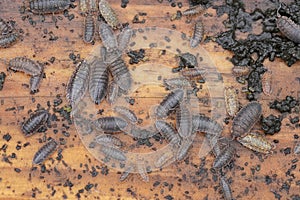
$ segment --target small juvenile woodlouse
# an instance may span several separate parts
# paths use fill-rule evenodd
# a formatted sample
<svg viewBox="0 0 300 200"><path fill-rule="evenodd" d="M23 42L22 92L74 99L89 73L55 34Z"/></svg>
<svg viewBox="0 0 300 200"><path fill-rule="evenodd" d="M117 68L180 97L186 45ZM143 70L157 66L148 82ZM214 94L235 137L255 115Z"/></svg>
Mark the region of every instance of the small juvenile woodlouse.
<svg viewBox="0 0 300 200"><path fill-rule="evenodd" d="M195 23L194 28L193 35L190 40L190 45L192 48L196 48L201 42L203 38L204 32L204 28L203 24L201 20L199 20Z"/></svg>
<svg viewBox="0 0 300 200"><path fill-rule="evenodd" d="M300 43L300 25L297 24L289 18L285 16L280 16L276 21L277 26L278 28L281 32L284 35L289 39L296 43Z"/></svg>
<svg viewBox="0 0 300 200"><path fill-rule="evenodd" d="M237 77L244 76L248 75L250 71L250 69L246 66L234 66L232 69L232 71L233 75Z"/></svg>
<svg viewBox="0 0 300 200"><path fill-rule="evenodd" d="M120 177L120 179L118 180L122 181L126 180L127 177L133 172L134 168L132 165L127 168L125 170Z"/></svg>
<svg viewBox="0 0 300 200"><path fill-rule="evenodd" d="M39 74L41 75L32 76L30 79L30 93L33 94L37 93L39 90L40 85L42 78L43 80L44 73Z"/></svg>
<svg viewBox="0 0 300 200"><path fill-rule="evenodd" d="M227 112L229 116L234 117L237 112L238 112L239 108L238 95L237 97L236 89L235 89L232 87L226 87L224 91L225 100L225 104Z"/></svg>
<svg viewBox="0 0 300 200"><path fill-rule="evenodd" d="M164 79L163 82L166 88L170 89L181 88L191 88L192 86L191 82L187 79L183 77L175 77L177 78Z"/></svg>
<svg viewBox="0 0 300 200"><path fill-rule="evenodd" d="M123 145L122 141L118 138L112 135L104 134L100 134L102 135L99 135L95 137L95 141L99 144L106 146L109 146L115 148L119 148L123 146Z"/></svg>
<svg viewBox="0 0 300 200"><path fill-rule="evenodd" d="M53 139L50 140L38 150L34 156L33 160L33 164L40 164L44 162L57 148L58 147L58 143Z"/></svg>
<svg viewBox="0 0 300 200"><path fill-rule="evenodd" d="M0 38L0 48L7 48L11 46L16 43L19 37L17 33L10 33L12 34L2 35Z"/></svg>
<svg viewBox="0 0 300 200"><path fill-rule="evenodd" d="M239 142L244 146L252 150L257 152L267 154L272 152L273 146L263 135L259 133L253 132L254 133L250 133L243 137L238 139Z"/></svg>
<svg viewBox="0 0 300 200"><path fill-rule="evenodd" d="M229 184L225 175L221 175L220 179L220 183L223 193L224 199L227 200L233 200L232 192L231 189L230 184Z"/></svg>
<svg viewBox="0 0 300 200"><path fill-rule="evenodd" d="M187 103L180 103L178 108L176 112L176 127L180 136L183 138L187 138L191 136L192 132L192 115L189 108L186 104Z"/></svg>
<svg viewBox="0 0 300 200"><path fill-rule="evenodd" d="M31 12L33 13L40 14L44 14L61 12L69 8L71 4L70 0L31 0L29 3L29 7Z"/></svg>
<svg viewBox="0 0 300 200"><path fill-rule="evenodd" d="M200 5L193 6L182 12L182 15L187 16L196 15L202 13L205 9L202 5L198 4Z"/></svg>
<svg viewBox="0 0 300 200"><path fill-rule="evenodd" d="M105 0L100 0L99 5L99 10L101 14L105 20L111 27L116 28L120 25L118 18L115 12L111 7L107 1Z"/></svg>
<svg viewBox="0 0 300 200"><path fill-rule="evenodd" d="M257 102L250 102L239 111L234 118L233 121L231 129L231 131L233 138L242 137L250 131L254 125L259 119L261 115L262 111L262 109L261 104L260 104Z"/></svg>
<svg viewBox="0 0 300 200"><path fill-rule="evenodd" d="M128 46L133 33L132 29L128 27L124 28L120 33L117 38L118 46L120 52L124 52L127 48Z"/></svg>
<svg viewBox="0 0 300 200"><path fill-rule="evenodd" d="M159 132L166 138L169 143L175 146L179 146L181 142L181 138L179 136L176 132L172 125L164 121L156 121L155 124L156 127Z"/></svg>
<svg viewBox="0 0 300 200"><path fill-rule="evenodd" d="M117 113L123 117L124 117L129 120L129 121L133 123L137 123L138 121L138 119L135 113L133 113L135 112L123 106L115 106L113 110Z"/></svg>
<svg viewBox="0 0 300 200"><path fill-rule="evenodd" d="M195 68L189 68L185 70L183 70L180 72L182 76L190 78L198 77L199 76L203 76L206 72L206 70L204 69L200 69L197 67Z"/></svg>
<svg viewBox="0 0 300 200"><path fill-rule="evenodd" d="M223 130L223 128L220 124L213 120L207 117L200 114L198 115L193 115L192 120L192 122L193 132L197 131L204 132L208 134L216 136L220 136Z"/></svg>
<svg viewBox="0 0 300 200"><path fill-rule="evenodd" d="M9 62L9 69L17 71L20 71L32 76L36 76L41 74L43 70L43 66L34 61L25 57L17 57L12 59Z"/></svg>
<svg viewBox="0 0 300 200"><path fill-rule="evenodd" d="M35 112L22 124L22 125L21 129L23 133L24 133L26 137L30 136L37 132L39 129L40 128L47 122L49 115L48 111L44 110L40 110Z"/></svg>
<svg viewBox="0 0 300 200"><path fill-rule="evenodd" d="M67 88L67 98L73 108L81 99L85 93L88 86L89 77L90 65L85 61L81 61L77 66L75 71L71 77L68 83Z"/></svg>
<svg viewBox="0 0 300 200"><path fill-rule="evenodd" d="M235 154L235 149L230 143L222 149L219 155L217 155L213 164L213 168L215 169L219 169L225 167L233 158Z"/></svg>
<svg viewBox="0 0 300 200"><path fill-rule="evenodd" d="M95 31L95 26L96 28L95 21L94 17L90 12L85 15L84 26L83 38L84 42L88 43L92 43L94 41Z"/></svg>
<svg viewBox="0 0 300 200"><path fill-rule="evenodd" d="M118 132L127 127L128 124L127 123L124 119L118 117L114 117L108 116L110 117L103 117L99 118L95 121L94 122L94 126L95 124L96 128L106 132Z"/></svg>
<svg viewBox="0 0 300 200"><path fill-rule="evenodd" d="M91 63L91 67L89 79L89 90L90 96L94 103L96 104L100 104L103 99L104 99L107 92L108 84L109 77L107 67L101 60L97 59L96 59Z"/></svg>
<svg viewBox="0 0 300 200"><path fill-rule="evenodd" d="M119 86L115 83L117 82L113 81L109 84L107 94L107 101L110 105L114 104L119 96Z"/></svg>
<svg viewBox="0 0 300 200"><path fill-rule="evenodd" d="M106 51L109 52L116 50L118 48L117 39L115 36L113 31L111 27L107 24L103 22L99 24L99 34L104 47L108 50Z"/></svg>
<svg viewBox="0 0 300 200"><path fill-rule="evenodd" d="M181 89L176 89L172 91L171 91L163 100L157 107L155 111L156 116L160 118L164 118L168 116L169 112L177 106L183 99L184 95L184 91Z"/></svg>
<svg viewBox="0 0 300 200"><path fill-rule="evenodd" d="M126 161L127 159L127 158L126 154L122 151L118 149L111 147L104 146L99 150L103 153L109 158L112 158L116 160L122 161Z"/></svg>
<svg viewBox="0 0 300 200"><path fill-rule="evenodd" d="M262 87L264 94L269 96L270 95L272 94L272 71L269 70L267 71L263 74L261 79Z"/></svg>

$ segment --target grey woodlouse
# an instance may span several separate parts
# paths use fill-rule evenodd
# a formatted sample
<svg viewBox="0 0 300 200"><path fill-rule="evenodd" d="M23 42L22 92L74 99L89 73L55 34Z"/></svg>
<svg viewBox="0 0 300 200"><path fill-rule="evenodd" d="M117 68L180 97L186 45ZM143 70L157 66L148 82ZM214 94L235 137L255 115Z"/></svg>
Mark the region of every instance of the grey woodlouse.
<svg viewBox="0 0 300 200"><path fill-rule="evenodd" d="M135 123L139 122L138 121L138 119L135 113L133 113L135 112L123 106L115 106L113 110L117 113L123 117L127 118L130 122Z"/></svg>
<svg viewBox="0 0 300 200"><path fill-rule="evenodd" d="M69 101L72 107L74 107L74 105L80 101L83 96L84 95L88 85L89 77L90 65L85 61L81 61L77 66L75 71L71 77L68 83L67 88L67 98Z"/></svg>
<svg viewBox="0 0 300 200"><path fill-rule="evenodd" d="M112 28L107 24L103 22L99 24L99 34L104 47L108 50L106 51L109 52L116 50L118 48L117 39L114 34L114 32Z"/></svg>
<svg viewBox="0 0 300 200"><path fill-rule="evenodd" d="M187 138L191 136L192 132L192 115L190 111L188 105L187 107L186 103L180 103L178 108L176 112L176 127L180 136L183 138Z"/></svg>
<svg viewBox="0 0 300 200"><path fill-rule="evenodd" d="M223 128L222 126L215 121L207 117L200 114L198 115L193 115L192 119L192 123L193 131L197 131L204 132L208 134L216 136L220 136L222 132Z"/></svg>
<svg viewBox="0 0 300 200"><path fill-rule="evenodd" d="M112 27L115 28L117 28L119 25L120 24L117 16L115 12L111 7L107 1L105 0L100 0L99 5L99 9L101 14L107 23L108 24Z"/></svg>
<svg viewBox="0 0 300 200"><path fill-rule="evenodd" d="M175 146L179 146L181 142L181 138L179 136L176 132L172 125L164 121L156 121L155 124L156 127L159 132L166 138L169 143Z"/></svg>
<svg viewBox="0 0 300 200"><path fill-rule="evenodd" d="M44 110L40 110L35 112L22 124L22 125L21 129L25 136L30 136L37 132L39 128L41 128L47 122L49 115L48 111Z"/></svg>
<svg viewBox="0 0 300 200"><path fill-rule="evenodd" d="M124 28L120 33L117 38L118 46L120 52L124 52L127 48L128 46L133 33L132 29L128 27Z"/></svg>
<svg viewBox="0 0 300 200"><path fill-rule="evenodd" d="M16 71L20 71L32 76L36 76L41 74L43 70L43 66L34 61L25 57L17 57L12 59L9 62L9 69L15 70Z"/></svg>
<svg viewBox="0 0 300 200"><path fill-rule="evenodd" d="M91 64L91 68L89 78L89 90L90 96L92 100L95 104L100 104L103 99L104 99L106 94L107 94L108 82L109 78L107 66L101 61L99 59L95 59Z"/></svg>
<svg viewBox="0 0 300 200"><path fill-rule="evenodd" d="M234 117L237 112L238 112L239 108L238 95L237 97L236 89L235 89L232 87L226 87L224 91L225 100L225 104L227 112L229 116Z"/></svg>
<svg viewBox="0 0 300 200"><path fill-rule="evenodd" d="M179 161L185 158L188 153L189 149L190 149L193 142L193 140L191 139L186 139L182 140L177 152L176 159Z"/></svg>
<svg viewBox="0 0 300 200"><path fill-rule="evenodd" d="M205 9L202 5L198 4L200 5L193 6L189 8L182 12L183 15L186 16L196 15L202 13Z"/></svg>
<svg viewBox="0 0 300 200"><path fill-rule="evenodd" d="M113 81L109 84L107 94L107 101L110 105L114 104L119 96L119 87L115 81Z"/></svg>
<svg viewBox="0 0 300 200"><path fill-rule="evenodd" d="M215 169L219 169L226 166L233 158L235 154L235 149L230 143L222 149L219 155L217 155L213 164L213 168Z"/></svg>
<svg viewBox="0 0 300 200"><path fill-rule="evenodd" d="M88 5L87 0L80 0L79 3L79 5L80 11L84 13L88 11Z"/></svg>
<svg viewBox="0 0 300 200"><path fill-rule="evenodd" d="M197 20L197 21L194 26L194 29L193 34L190 40L190 45L192 48L196 48L201 42L203 38L204 32L204 28L203 24L201 20Z"/></svg>
<svg viewBox="0 0 300 200"><path fill-rule="evenodd" d="M272 80L273 82L272 72L269 70L267 71L263 74L261 79L262 87L264 94L269 96L270 95L272 94Z"/></svg>
<svg viewBox="0 0 300 200"><path fill-rule="evenodd" d="M252 150L257 152L267 154L272 152L273 146L265 137L265 136L259 133L253 132L254 133L250 133L243 137L238 139L239 142L244 146Z"/></svg>
<svg viewBox="0 0 300 200"><path fill-rule="evenodd" d="M233 138L242 137L250 131L254 125L259 119L261 115L262 111L262 109L261 105L257 102L250 102L239 111L233 120L231 131Z"/></svg>
<svg viewBox="0 0 300 200"><path fill-rule="evenodd" d="M245 76L249 74L250 70L247 66L234 66L232 69L232 71L233 75L238 77L243 76Z"/></svg>
<svg viewBox="0 0 300 200"><path fill-rule="evenodd" d="M118 180L123 181L126 179L127 179L128 176L133 172L134 168L133 166L129 166L129 167L125 169L125 170L120 177L121 178Z"/></svg>
<svg viewBox="0 0 300 200"><path fill-rule="evenodd" d="M122 161L126 161L127 159L126 154L122 151L118 149L110 147L104 146L99 150L103 153L109 158L112 158L116 160Z"/></svg>
<svg viewBox="0 0 300 200"><path fill-rule="evenodd" d="M297 24L289 18L285 16L280 16L276 21L277 26L278 28L281 32L284 35L289 39L296 43L300 43L300 25Z"/></svg>
<svg viewBox="0 0 300 200"><path fill-rule="evenodd" d="M176 89L172 91L163 99L163 100L157 107L155 111L156 116L160 118L164 118L168 116L169 112L177 106L183 99L184 95L184 91L181 89Z"/></svg>
<svg viewBox="0 0 300 200"><path fill-rule="evenodd" d="M106 146L109 146L115 148L119 148L123 146L123 145L122 141L118 138L112 135L104 134L100 134L102 135L99 135L95 137L95 141L99 144Z"/></svg>
<svg viewBox="0 0 300 200"><path fill-rule="evenodd" d="M40 84L43 78L44 74L43 71L40 75L32 76L30 79L30 93L33 94L37 93L39 90Z"/></svg>
<svg viewBox="0 0 300 200"><path fill-rule="evenodd" d="M233 200L232 192L231 189L230 184L229 184L225 175L221 175L220 179L220 183L223 193L224 199L227 200Z"/></svg>
<svg viewBox="0 0 300 200"><path fill-rule="evenodd" d="M200 69L197 67L195 68L189 68L185 70L183 70L180 72L182 76L190 78L198 77L199 76L203 76L206 72L206 70L204 69Z"/></svg>
<svg viewBox="0 0 300 200"><path fill-rule="evenodd" d="M0 35L5 35L11 32L12 30L11 31L11 26L7 25L9 24L1 18L0 19Z"/></svg>
<svg viewBox="0 0 300 200"><path fill-rule="evenodd" d="M130 134L131 132L132 137L137 138L139 138L144 139L149 138L156 134L157 134L157 132L146 129L143 129L134 127L132 128Z"/></svg>
<svg viewBox="0 0 300 200"><path fill-rule="evenodd" d="M95 32L95 28L96 28L94 16L93 16L90 12L85 15L84 26L83 38L84 42L88 43L92 43L94 40Z"/></svg>
<svg viewBox="0 0 300 200"><path fill-rule="evenodd" d="M11 46L16 43L19 37L18 34L14 33L10 33L12 34L2 35L0 38L0 48L7 48Z"/></svg>
<svg viewBox="0 0 300 200"><path fill-rule="evenodd" d="M31 0L29 3L29 7L31 12L33 13L40 14L44 14L60 12L64 11L64 10L69 8L71 4L70 0Z"/></svg>
<svg viewBox="0 0 300 200"><path fill-rule="evenodd" d="M34 156L33 160L33 164L40 164L44 162L57 148L58 146L57 142L53 139L50 140L38 150Z"/></svg>
<svg viewBox="0 0 300 200"><path fill-rule="evenodd" d="M109 116L111 117L104 117L98 118L98 119L94 121L94 126L95 124L96 128L102 130L106 132L118 132L127 127L128 124L127 123L124 119L117 117L113 117Z"/></svg>
<svg viewBox="0 0 300 200"><path fill-rule="evenodd" d="M191 82L187 79L183 77L175 77L177 78L164 79L163 82L166 87L166 88L170 89L181 88L191 88L192 86Z"/></svg>

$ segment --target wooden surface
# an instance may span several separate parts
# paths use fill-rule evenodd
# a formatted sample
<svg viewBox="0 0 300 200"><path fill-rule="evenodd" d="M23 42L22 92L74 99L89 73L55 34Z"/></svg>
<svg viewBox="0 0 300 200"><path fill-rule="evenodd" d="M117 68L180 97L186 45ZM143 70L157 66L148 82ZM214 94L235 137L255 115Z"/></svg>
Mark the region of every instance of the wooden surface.
<svg viewBox="0 0 300 200"><path fill-rule="evenodd" d="M125 182L119 182L120 173L108 167L109 174L105 175L100 172L105 170L105 165L94 158L84 146L78 136L74 125L70 125L69 131L70 137L64 137L61 132L65 129L62 124L67 124L66 120L57 122L58 133L54 135L53 128L48 129L46 136L56 138L63 137L66 141L66 145L61 145L62 153L64 162L56 160L57 152L52 155L52 159L45 161L46 172L42 173L39 166L37 170L32 171L32 159L35 153L42 145L39 140L44 134L38 134L25 139L20 130L20 124L28 115L28 110L35 110L38 104L47 109L47 101L53 102L57 94L62 95L63 103L60 107L68 104L65 98L65 85L76 67L69 58L69 53L80 54L81 59L87 57L96 46L101 44L98 39L94 45L84 44L81 38L83 18L78 14L78 8L71 9L70 13L76 16L71 22L61 14L54 16L61 16L63 20L58 20L57 29L52 21L52 15L47 15L44 22L39 21L39 16L32 16L37 22L36 26L32 28L27 19L23 21L18 9L22 5L21 1L1 0L0 5L0 18L15 20L19 28L24 30L23 40L8 49L0 49L0 71L6 72L6 63L9 59L19 56L24 56L44 62L48 61L51 57L55 57L55 63L45 66L46 77L42 82L39 93L30 95L27 87L22 84L29 84L29 77L21 73L8 73L4 87L0 94L0 123L0 146L7 145L6 149L0 151L3 158L0 164L0 199L28 199L34 196L38 199L61 199L65 196L69 199L76 199L79 191L82 199L163 199L169 195L176 199L222 199L218 181L213 181L213 176L210 170L214 157L209 154L201 161L196 153L191 153L189 163L180 162L149 174L150 182L143 182L138 174L131 175ZM278 192L284 199L291 199L292 195L299 194L299 187L296 183L300 178L298 166L291 173L294 177L286 175L286 171L293 165L292 160L298 157L291 153L285 156L282 150L288 147L293 148L296 140L293 135L298 134L299 130L291 127L288 116L282 122L281 132L272 136L267 136L269 140L278 140L274 154L266 156L260 156L237 144L236 145L238 155L235 159L235 165L228 172L226 177L231 178L233 194L237 199L274 199L274 192ZM191 35L192 29L192 24L186 24L184 16L181 20L170 21L170 15L177 11L178 7L172 8L166 0L162 3L152 0L131 0L126 9L120 8L120 1L110 0L111 5L118 12L121 22L129 22L132 28L141 28L147 26L156 26L172 29L172 24L176 25L176 30ZM268 108L269 101L276 99L281 99L290 94L297 98L300 85L296 78L299 71L300 63L296 63L293 67L289 68L278 59L273 62L266 61L265 65L272 70L274 77L274 93L270 96L261 95L258 100L263 106L263 116L271 114L280 115L275 111ZM231 56L230 52L225 51L215 43L210 42L201 45L208 53L211 59L223 77L224 86L233 86L239 90L239 100L243 105L247 102L245 94L241 92L243 86L237 83L231 73L232 64L228 60ZM202 17L205 25L206 35L213 35L224 30L222 23L226 16L216 19L215 10L209 8L207 17ZM142 110L147 103L151 102L151 97L165 94L153 91L148 99L135 105L135 111ZM131 21L138 12L146 12L147 16L139 17L146 20L146 24L132 24ZM261 1L256 1L245 6L250 10L254 10L255 6L259 7L272 6ZM49 34L44 33L45 28L59 38L55 41L49 41ZM5 141L2 136L8 133L13 137L9 142ZM224 135L229 135L231 121L224 129ZM265 176L270 176L273 180L268 186L265 182ZM286 181L290 186L289 192L285 191L282 186ZM88 191L84 189L88 183L97 184ZM11 163L5 162L5 158L10 157L12 153L16 153L16 158L9 158ZM91 173L93 167L100 173L94 178ZM188 2L184 1L182 10L188 8ZM68 181L72 183L72 187L66 186ZM147 90L143 90L140 96L145 95ZM292 117L300 114L293 112ZM104 105L97 107L107 109ZM58 170L61 174L56 173L54 169ZM78 174L83 177L78 180ZM15 111L8 109L15 107ZM30 144L24 147L25 142ZM21 149L17 150L19 145Z"/></svg>

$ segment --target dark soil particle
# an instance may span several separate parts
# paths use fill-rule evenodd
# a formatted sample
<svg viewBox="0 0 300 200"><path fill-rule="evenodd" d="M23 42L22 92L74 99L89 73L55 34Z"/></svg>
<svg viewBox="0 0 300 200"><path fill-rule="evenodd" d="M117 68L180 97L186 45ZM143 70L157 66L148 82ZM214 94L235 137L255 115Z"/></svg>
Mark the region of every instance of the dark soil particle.
<svg viewBox="0 0 300 200"><path fill-rule="evenodd" d="M121 6L122 8L126 8L128 3L129 3L129 0L121 0Z"/></svg>
<svg viewBox="0 0 300 200"><path fill-rule="evenodd" d="M137 51L131 51L126 54L130 57L129 63L132 64L137 64L142 60L144 59L145 55L145 50L143 49L141 49Z"/></svg>
<svg viewBox="0 0 300 200"><path fill-rule="evenodd" d="M12 137L11 136L8 132L7 134L3 135L3 139L8 142L9 142Z"/></svg>
<svg viewBox="0 0 300 200"><path fill-rule="evenodd" d="M292 148L288 147L284 149L283 152L285 156L291 153L291 149Z"/></svg>
<svg viewBox="0 0 300 200"><path fill-rule="evenodd" d="M290 113L292 109L293 108L298 105L299 105L299 103L294 97L290 96L286 96L286 98L285 99L280 101L276 100L270 103L270 107L271 109L275 109L282 113L287 112L289 112Z"/></svg>
<svg viewBox="0 0 300 200"><path fill-rule="evenodd" d="M5 81L6 75L4 72L1 72L0 75L0 92L3 88L4 84Z"/></svg>
<svg viewBox="0 0 300 200"><path fill-rule="evenodd" d="M262 125L262 128L266 135L267 134L274 135L274 134L279 132L281 129L281 124L282 118L281 116L277 117L271 114L267 117L262 117L261 121Z"/></svg>

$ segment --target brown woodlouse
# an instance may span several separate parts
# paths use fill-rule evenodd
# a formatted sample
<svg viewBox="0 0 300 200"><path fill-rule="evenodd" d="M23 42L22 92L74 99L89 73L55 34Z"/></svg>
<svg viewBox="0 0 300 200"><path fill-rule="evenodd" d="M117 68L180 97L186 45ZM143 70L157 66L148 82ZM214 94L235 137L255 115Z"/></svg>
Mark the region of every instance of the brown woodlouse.
<svg viewBox="0 0 300 200"><path fill-rule="evenodd" d="M30 79L30 93L33 94L37 93L39 90L40 84L42 79L43 79L44 74L43 71L40 75L32 76Z"/></svg>
<svg viewBox="0 0 300 200"><path fill-rule="evenodd" d="M100 134L102 135L99 135L95 137L95 141L99 144L106 146L109 146L115 148L119 148L123 146L123 145L122 141L118 138L112 135L104 134Z"/></svg>
<svg viewBox="0 0 300 200"><path fill-rule="evenodd" d="M68 83L67 88L67 98L69 101L72 107L78 103L84 95L88 85L89 77L90 65L85 61L81 61L77 66L75 71L71 77Z"/></svg>
<svg viewBox="0 0 300 200"><path fill-rule="evenodd" d="M285 16L280 16L276 21L277 26L278 28L281 32L284 35L289 39L296 43L300 43L300 25L297 24L289 18Z"/></svg>
<svg viewBox="0 0 300 200"><path fill-rule="evenodd" d="M190 45L192 48L196 48L201 42L203 38L204 32L204 26L201 20L199 20L195 23L194 28L193 34L190 40Z"/></svg>
<svg viewBox="0 0 300 200"><path fill-rule="evenodd" d="M252 150L257 152L267 154L272 152L273 146L262 134L254 132L252 132L243 137L238 139L239 142L244 146Z"/></svg>
<svg viewBox="0 0 300 200"><path fill-rule="evenodd" d="M32 13L40 14L44 14L61 12L69 8L71 4L70 0L31 0L29 3L29 8Z"/></svg>
<svg viewBox="0 0 300 200"><path fill-rule="evenodd" d="M58 143L53 139L50 140L38 150L34 156L33 160L33 164L40 164L44 162L45 160L46 159L57 149L58 145Z"/></svg>
<svg viewBox="0 0 300 200"><path fill-rule="evenodd" d="M156 121L155 124L156 127L159 132L166 138L169 143L175 146L179 146L181 142L181 138L179 136L176 132L172 125L164 121Z"/></svg>
<svg viewBox="0 0 300 200"><path fill-rule="evenodd" d="M124 52L127 48L133 33L132 29L128 27L124 28L120 33L117 38L118 46L118 48L120 52Z"/></svg>
<svg viewBox="0 0 300 200"><path fill-rule="evenodd" d="M237 112L238 112L239 108L238 96L237 95L236 89L235 89L232 87L226 87L224 91L225 100L225 104L227 112L229 116L234 117Z"/></svg>
<svg viewBox="0 0 300 200"><path fill-rule="evenodd" d="M233 200L232 192L231 189L230 184L229 184L225 175L221 175L220 179L220 183L223 193L224 199L227 200Z"/></svg>
<svg viewBox="0 0 300 200"><path fill-rule="evenodd" d="M111 7L107 1L105 0L100 0L99 5L99 9L101 14L107 23L108 24L112 27L115 28L117 28L119 25L120 24L117 16L115 12Z"/></svg>
<svg viewBox="0 0 300 200"><path fill-rule="evenodd" d="M269 70L267 71L263 74L261 79L262 87L264 94L269 96L270 95L272 94L272 71Z"/></svg>
<svg viewBox="0 0 300 200"><path fill-rule="evenodd" d="M25 136L27 137L32 135L38 131L40 127L41 128L47 122L49 115L48 111L44 110L41 110L34 112L22 125L21 129Z"/></svg>
<svg viewBox="0 0 300 200"><path fill-rule="evenodd" d="M12 34L2 35L0 38L0 48L7 48L11 46L16 43L19 37L18 34L14 33L10 33Z"/></svg>
<svg viewBox="0 0 300 200"><path fill-rule="evenodd" d="M181 89L175 89L166 96L163 100L157 107L155 111L156 116L160 118L164 118L168 116L169 112L177 106L183 99L184 95L184 91Z"/></svg>
<svg viewBox="0 0 300 200"><path fill-rule="evenodd" d="M43 66L34 61L25 57L17 57L12 59L9 62L9 69L17 71L20 71L32 76L36 76L41 74L43 70Z"/></svg>
<svg viewBox="0 0 300 200"><path fill-rule="evenodd" d="M250 71L250 69L246 66L234 66L232 69L232 71L233 75L237 77L244 76L248 75Z"/></svg>
<svg viewBox="0 0 300 200"><path fill-rule="evenodd" d="M120 177L120 179L118 180L123 181L133 172L134 168L133 166L129 166L129 167L125 169L125 170Z"/></svg>
<svg viewBox="0 0 300 200"><path fill-rule="evenodd" d="M94 126L95 124L96 128L106 132L118 132L127 127L127 122L121 118L117 117L113 117L109 116L111 117L104 117L98 118L98 119L94 121Z"/></svg>
<svg viewBox="0 0 300 200"><path fill-rule="evenodd" d="M182 88L192 88L192 86L191 82L187 79L183 77L175 77L177 78L164 79L163 82L165 87L169 89Z"/></svg>
<svg viewBox="0 0 300 200"><path fill-rule="evenodd" d="M110 105L114 104L119 96L119 87L115 81L113 81L109 84L107 94L107 101Z"/></svg>
<svg viewBox="0 0 300 200"><path fill-rule="evenodd" d="M137 123L138 121L138 119L135 113L133 113L135 112L123 106L115 106L113 110L117 113L123 117L124 117L129 120L129 121L133 123Z"/></svg>
<svg viewBox="0 0 300 200"><path fill-rule="evenodd" d="M176 127L180 136L183 138L187 138L191 136L192 132L192 115L190 111L188 105L187 107L186 103L180 103L178 108L176 112Z"/></svg>
<svg viewBox="0 0 300 200"><path fill-rule="evenodd" d="M197 131L204 132L208 134L216 136L220 136L223 130L223 127L215 121L207 117L200 114L198 115L193 115L192 120L193 133L195 131Z"/></svg>
<svg viewBox="0 0 300 200"><path fill-rule="evenodd" d="M213 164L213 168L215 169L219 169L226 166L233 158L235 154L235 149L230 143L222 149L219 155L217 155Z"/></svg>
<svg viewBox="0 0 300 200"><path fill-rule="evenodd" d="M90 12L85 15L84 26L83 38L84 42L88 43L92 43L94 40L95 32L95 28L96 28L94 16L93 16Z"/></svg>
<svg viewBox="0 0 300 200"><path fill-rule="evenodd" d="M127 160L126 154L122 151L118 149L111 147L104 146L99 150L103 153L109 158L112 158L116 160L123 161Z"/></svg>
<svg viewBox="0 0 300 200"><path fill-rule="evenodd" d="M233 120L231 131L233 138L242 137L250 131L254 125L259 119L261 115L262 111L262 109L261 105L257 102L250 102L239 111Z"/></svg>
<svg viewBox="0 0 300 200"><path fill-rule="evenodd" d="M197 67L195 68L189 68L185 70L183 70L180 72L182 76L190 78L198 77L199 76L203 76L206 72L206 70L204 69L200 69Z"/></svg>
<svg viewBox="0 0 300 200"><path fill-rule="evenodd" d="M104 99L107 92L108 84L109 77L107 67L101 60L97 59L95 59L91 64L91 68L89 78L89 90L90 96L92 100L95 104L100 104L103 99Z"/></svg>

